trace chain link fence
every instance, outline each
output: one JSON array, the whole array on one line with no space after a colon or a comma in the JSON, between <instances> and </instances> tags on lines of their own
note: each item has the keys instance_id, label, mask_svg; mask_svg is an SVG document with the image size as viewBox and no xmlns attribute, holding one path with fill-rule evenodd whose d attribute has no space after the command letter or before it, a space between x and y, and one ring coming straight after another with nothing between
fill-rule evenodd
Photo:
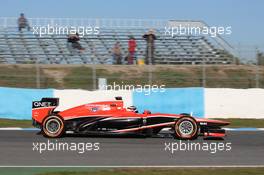
<instances>
[{"instance_id":1,"label":"chain link fence","mask_svg":"<svg viewBox=\"0 0 264 175\"><path fill-rule=\"evenodd\" d=\"M154 85L173 88L178 87L196 87L219 88L264 88L264 65L258 65L249 64L245 65L141 65L55 65L33 64L13 64L15 65L0 64L0 86L9 87L34 88L45 88L68 89L83 89L94 90L98 89L98 78L105 78L108 85L115 85L120 88L125 89L125 85L141 85L139 86Z\"/></svg>"}]
</instances>

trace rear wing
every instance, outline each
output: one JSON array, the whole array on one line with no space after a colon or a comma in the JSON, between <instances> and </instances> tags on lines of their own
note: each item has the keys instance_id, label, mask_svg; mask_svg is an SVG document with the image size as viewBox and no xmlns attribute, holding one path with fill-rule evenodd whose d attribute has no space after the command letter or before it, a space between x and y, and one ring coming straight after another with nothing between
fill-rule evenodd
<instances>
[{"instance_id":1,"label":"rear wing","mask_svg":"<svg viewBox=\"0 0 264 175\"><path fill-rule=\"evenodd\" d=\"M59 98L42 98L41 101L33 101L32 104L32 109L46 107L57 107L59 104Z\"/></svg>"}]
</instances>

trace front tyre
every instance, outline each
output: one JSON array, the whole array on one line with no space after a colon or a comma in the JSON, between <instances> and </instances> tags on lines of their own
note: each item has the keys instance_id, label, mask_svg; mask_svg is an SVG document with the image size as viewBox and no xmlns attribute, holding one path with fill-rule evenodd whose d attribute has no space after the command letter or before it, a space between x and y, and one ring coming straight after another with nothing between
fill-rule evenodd
<instances>
[{"instance_id":1,"label":"front tyre","mask_svg":"<svg viewBox=\"0 0 264 175\"><path fill-rule=\"evenodd\" d=\"M193 118L189 116L184 116L176 121L174 127L175 134L175 138L183 140L192 140L197 138L198 137L199 127L197 123L194 118Z\"/></svg>"},{"instance_id":2,"label":"front tyre","mask_svg":"<svg viewBox=\"0 0 264 175\"><path fill-rule=\"evenodd\" d=\"M63 120L59 117L55 115L50 115L52 116L49 116L44 120L42 128L43 134L44 136L52 138L56 138L62 136L64 134L65 130L64 131L65 127Z\"/></svg>"}]
</instances>

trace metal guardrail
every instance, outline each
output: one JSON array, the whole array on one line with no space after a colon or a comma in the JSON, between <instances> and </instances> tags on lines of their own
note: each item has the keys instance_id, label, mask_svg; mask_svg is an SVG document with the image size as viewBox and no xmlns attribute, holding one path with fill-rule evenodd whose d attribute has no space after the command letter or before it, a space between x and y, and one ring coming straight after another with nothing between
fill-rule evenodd
<instances>
[{"instance_id":1,"label":"metal guardrail","mask_svg":"<svg viewBox=\"0 0 264 175\"><path fill-rule=\"evenodd\" d=\"M40 26L47 25L70 26L94 26L112 28L120 28L124 27L137 28L152 28L163 27L167 24L168 20L160 19L125 19L119 18L121 19L101 18L27 18L31 26ZM0 27L17 27L17 21L18 17L0 17Z\"/></svg>"}]
</instances>

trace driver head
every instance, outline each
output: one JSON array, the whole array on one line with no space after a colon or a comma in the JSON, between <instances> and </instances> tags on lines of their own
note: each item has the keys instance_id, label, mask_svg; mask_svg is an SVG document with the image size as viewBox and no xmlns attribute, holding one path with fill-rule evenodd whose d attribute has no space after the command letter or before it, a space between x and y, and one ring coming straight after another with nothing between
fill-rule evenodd
<instances>
[{"instance_id":1,"label":"driver head","mask_svg":"<svg viewBox=\"0 0 264 175\"><path fill-rule=\"evenodd\" d=\"M127 107L127 110L130 111L137 113L138 112L136 107L134 106L131 106Z\"/></svg>"}]
</instances>

